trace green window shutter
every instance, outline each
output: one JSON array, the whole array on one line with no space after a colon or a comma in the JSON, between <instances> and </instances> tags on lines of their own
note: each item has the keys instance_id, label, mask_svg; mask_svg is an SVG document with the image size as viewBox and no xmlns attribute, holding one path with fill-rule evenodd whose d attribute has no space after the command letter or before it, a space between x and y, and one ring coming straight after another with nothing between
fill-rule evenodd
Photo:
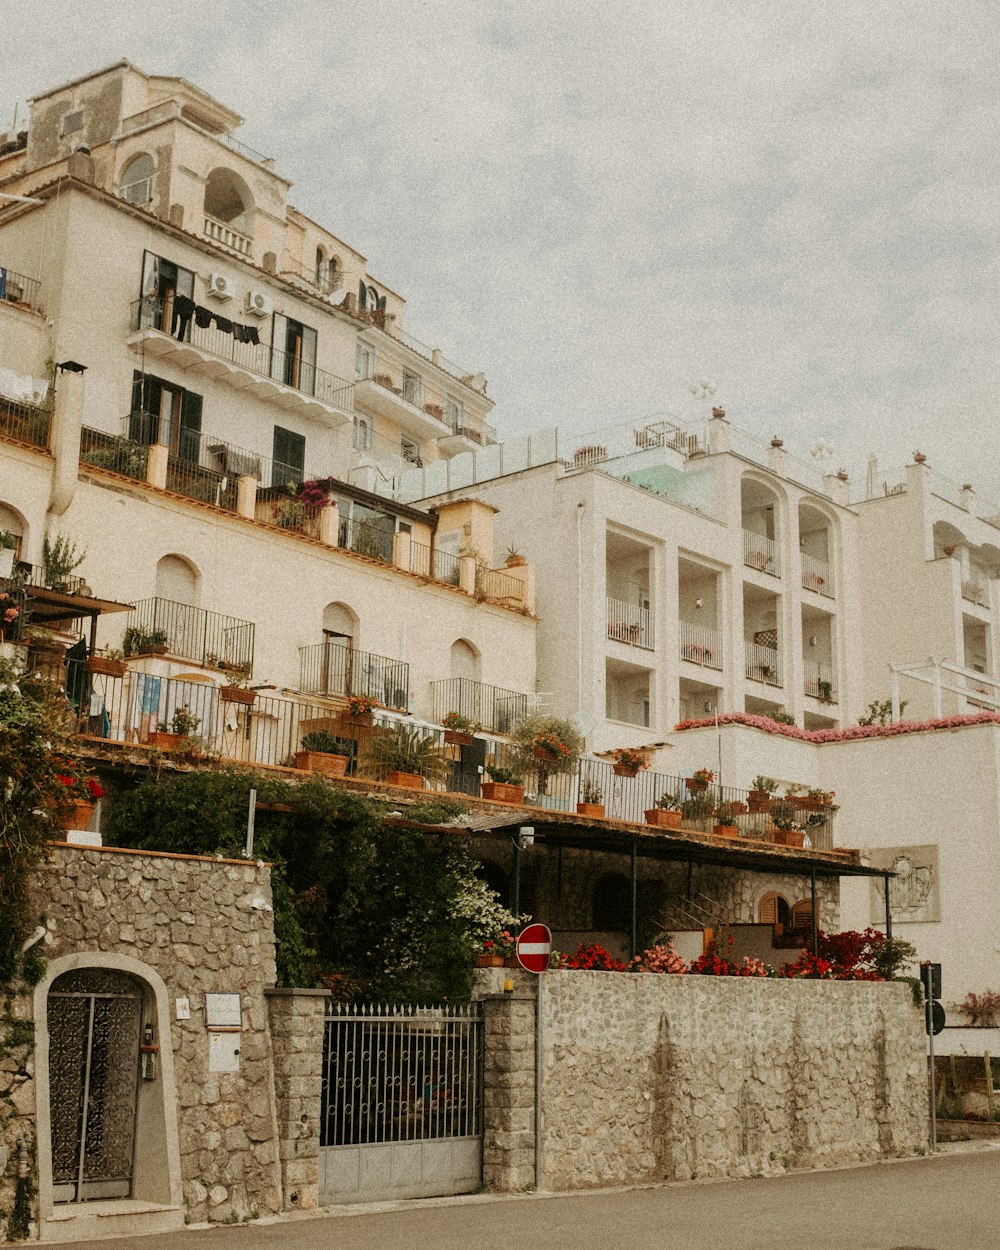
<instances>
[{"instance_id":1,"label":"green window shutter","mask_svg":"<svg viewBox=\"0 0 1000 1250\"><path fill-rule=\"evenodd\" d=\"M178 447L178 455L181 460L190 463L199 463L200 438L202 419L202 396L185 390L182 395L181 417Z\"/></svg>"},{"instance_id":2,"label":"green window shutter","mask_svg":"<svg viewBox=\"0 0 1000 1250\"><path fill-rule=\"evenodd\" d=\"M300 483L304 476L304 461L305 437L299 434L275 425L273 443L272 487L281 487L291 482Z\"/></svg>"},{"instance_id":3,"label":"green window shutter","mask_svg":"<svg viewBox=\"0 0 1000 1250\"><path fill-rule=\"evenodd\" d=\"M280 382L284 382L285 376L287 340L287 317L274 312L273 318L271 372L271 378Z\"/></svg>"}]
</instances>

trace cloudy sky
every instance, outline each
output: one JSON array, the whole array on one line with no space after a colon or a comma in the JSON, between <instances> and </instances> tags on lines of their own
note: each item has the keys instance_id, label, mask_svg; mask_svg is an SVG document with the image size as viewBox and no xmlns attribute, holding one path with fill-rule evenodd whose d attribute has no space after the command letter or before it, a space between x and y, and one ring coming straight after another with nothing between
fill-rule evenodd
<instances>
[{"instance_id":1,"label":"cloudy sky","mask_svg":"<svg viewBox=\"0 0 1000 1250\"><path fill-rule=\"evenodd\" d=\"M408 330L489 379L500 435L554 425L580 431L665 413L690 419L704 412L688 386L707 378L736 424L765 439L778 432L805 457L819 438L833 443L833 463L859 475L871 450L887 470L922 449L937 470L1000 498L998 395L998 71L1000 8L994 1L664 0L389 0L112 4L94 0L0 0L4 51L0 130L9 127L14 104L38 91L125 56L147 71L185 76L244 115L241 138L272 156L294 184L292 201L368 256L370 272L407 297Z\"/></svg>"}]
</instances>

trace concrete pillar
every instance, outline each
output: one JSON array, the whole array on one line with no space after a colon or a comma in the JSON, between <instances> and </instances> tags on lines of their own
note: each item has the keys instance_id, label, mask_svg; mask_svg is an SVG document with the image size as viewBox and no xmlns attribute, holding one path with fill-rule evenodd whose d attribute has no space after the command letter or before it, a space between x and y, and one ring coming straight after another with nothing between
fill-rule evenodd
<instances>
[{"instance_id":1,"label":"concrete pillar","mask_svg":"<svg viewBox=\"0 0 1000 1250\"><path fill-rule=\"evenodd\" d=\"M788 475L788 454L783 448L782 441L776 437L772 439L768 457L768 466L773 473L785 479Z\"/></svg>"},{"instance_id":2,"label":"concrete pillar","mask_svg":"<svg viewBox=\"0 0 1000 1250\"><path fill-rule=\"evenodd\" d=\"M162 489L166 488L169 451L167 446L157 443L149 446L147 464L146 480L150 485Z\"/></svg>"},{"instance_id":3,"label":"concrete pillar","mask_svg":"<svg viewBox=\"0 0 1000 1250\"><path fill-rule=\"evenodd\" d=\"M476 588L476 558L472 556L461 556L460 561L460 572L459 585L464 592L474 596Z\"/></svg>"},{"instance_id":4,"label":"concrete pillar","mask_svg":"<svg viewBox=\"0 0 1000 1250\"><path fill-rule=\"evenodd\" d=\"M848 506L850 502L850 485L849 480L846 476L842 477L839 473L823 475L824 491L831 500L843 506Z\"/></svg>"},{"instance_id":5,"label":"concrete pillar","mask_svg":"<svg viewBox=\"0 0 1000 1250\"><path fill-rule=\"evenodd\" d=\"M721 408L712 408L712 416L708 428L708 441L709 451L713 453L725 452L730 450L730 441L731 427L725 416L725 410Z\"/></svg>"},{"instance_id":6,"label":"concrete pillar","mask_svg":"<svg viewBox=\"0 0 1000 1250\"><path fill-rule=\"evenodd\" d=\"M393 565L398 568L407 571L411 569L412 543L412 534L407 531L397 531L393 537Z\"/></svg>"},{"instance_id":7,"label":"concrete pillar","mask_svg":"<svg viewBox=\"0 0 1000 1250\"><path fill-rule=\"evenodd\" d=\"M49 445L55 461L48 510L50 514L58 516L66 512L75 494L79 469L81 432L85 393L85 375L81 372L62 371L57 377L54 396L54 405L49 438Z\"/></svg>"},{"instance_id":8,"label":"concrete pillar","mask_svg":"<svg viewBox=\"0 0 1000 1250\"><path fill-rule=\"evenodd\" d=\"M326 1005L330 995L328 990L265 990L273 1054L275 1098L282 1205L285 1210L316 1209L319 1198L319 1145Z\"/></svg>"},{"instance_id":9,"label":"concrete pillar","mask_svg":"<svg viewBox=\"0 0 1000 1250\"><path fill-rule=\"evenodd\" d=\"M535 1185L535 983L528 973L501 969L477 973L476 997L483 997L485 1038L484 1055L484 1091L483 1186L489 1192L519 1192ZM502 992L503 980L510 978L516 987L510 995Z\"/></svg>"},{"instance_id":10,"label":"concrete pillar","mask_svg":"<svg viewBox=\"0 0 1000 1250\"><path fill-rule=\"evenodd\" d=\"M318 536L324 544L333 547L339 546L339 508L334 500L327 505L321 508L318 515Z\"/></svg>"},{"instance_id":11,"label":"concrete pillar","mask_svg":"<svg viewBox=\"0 0 1000 1250\"><path fill-rule=\"evenodd\" d=\"M251 519L255 518L257 485L257 478L253 475L240 475L237 479L237 505L236 510L238 515Z\"/></svg>"},{"instance_id":12,"label":"concrete pillar","mask_svg":"<svg viewBox=\"0 0 1000 1250\"><path fill-rule=\"evenodd\" d=\"M967 511L971 513L974 509L974 502L975 492L970 484L963 484L960 493L960 506Z\"/></svg>"}]
</instances>

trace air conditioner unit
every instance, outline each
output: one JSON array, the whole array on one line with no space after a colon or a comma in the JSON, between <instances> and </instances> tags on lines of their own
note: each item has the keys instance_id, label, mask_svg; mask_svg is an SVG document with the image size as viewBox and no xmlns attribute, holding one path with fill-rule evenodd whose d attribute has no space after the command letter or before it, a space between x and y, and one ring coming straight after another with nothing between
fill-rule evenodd
<instances>
[{"instance_id":1,"label":"air conditioner unit","mask_svg":"<svg viewBox=\"0 0 1000 1250\"><path fill-rule=\"evenodd\" d=\"M273 310L273 304L269 295L265 291L251 289L247 295L246 310L249 314L259 317L269 316Z\"/></svg>"},{"instance_id":2,"label":"air conditioner unit","mask_svg":"<svg viewBox=\"0 0 1000 1250\"><path fill-rule=\"evenodd\" d=\"M209 276L208 289L208 295L219 300L228 300L233 298L235 294L235 283L233 279L221 274L214 273Z\"/></svg>"}]
</instances>

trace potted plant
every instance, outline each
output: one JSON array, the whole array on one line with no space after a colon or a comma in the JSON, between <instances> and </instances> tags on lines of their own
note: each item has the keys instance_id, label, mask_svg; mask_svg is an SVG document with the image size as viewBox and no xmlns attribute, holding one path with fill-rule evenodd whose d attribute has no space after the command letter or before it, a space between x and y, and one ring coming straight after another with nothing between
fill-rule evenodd
<instances>
[{"instance_id":1,"label":"potted plant","mask_svg":"<svg viewBox=\"0 0 1000 1250\"><path fill-rule=\"evenodd\" d=\"M475 964L476 968L499 968L505 965L505 954L502 948L501 937L483 940L481 951L476 955Z\"/></svg>"},{"instance_id":2,"label":"potted plant","mask_svg":"<svg viewBox=\"0 0 1000 1250\"><path fill-rule=\"evenodd\" d=\"M796 792L792 793L793 788L789 788L789 796L794 798L794 806L801 810L820 812L825 808L832 805L834 792L827 792L818 788L810 788L803 794Z\"/></svg>"},{"instance_id":3,"label":"potted plant","mask_svg":"<svg viewBox=\"0 0 1000 1250\"><path fill-rule=\"evenodd\" d=\"M605 813L602 788L589 776L585 776L581 781L579 789L579 798L576 805L576 813L595 818L602 818Z\"/></svg>"},{"instance_id":4,"label":"potted plant","mask_svg":"<svg viewBox=\"0 0 1000 1250\"><path fill-rule=\"evenodd\" d=\"M184 747L200 725L200 719L191 713L186 704L175 709L170 721L162 720L158 722L157 730L149 734L149 745L164 750L174 750Z\"/></svg>"},{"instance_id":5,"label":"potted plant","mask_svg":"<svg viewBox=\"0 0 1000 1250\"><path fill-rule=\"evenodd\" d=\"M348 697L346 710L341 717L357 724L371 725L373 721L373 710L376 705L374 700L364 695L352 695Z\"/></svg>"},{"instance_id":6,"label":"potted plant","mask_svg":"<svg viewBox=\"0 0 1000 1250\"><path fill-rule=\"evenodd\" d=\"M59 828L66 830L87 830L97 802L104 794L103 788L94 778L85 776L77 763L69 758L56 762L61 771L56 773L56 780L65 787L65 794L60 794L57 806L56 818Z\"/></svg>"},{"instance_id":7,"label":"potted plant","mask_svg":"<svg viewBox=\"0 0 1000 1250\"><path fill-rule=\"evenodd\" d=\"M804 845L804 831L796 821L786 816L776 816L774 820L774 828L771 834L772 840L775 844L800 847Z\"/></svg>"},{"instance_id":8,"label":"potted plant","mask_svg":"<svg viewBox=\"0 0 1000 1250\"><path fill-rule=\"evenodd\" d=\"M0 578L9 579L12 575L17 541L15 535L0 529Z\"/></svg>"},{"instance_id":9,"label":"potted plant","mask_svg":"<svg viewBox=\"0 0 1000 1250\"><path fill-rule=\"evenodd\" d=\"M87 657L86 667L89 672L119 678L123 677L127 669L127 665L122 649L108 648L101 654L94 654Z\"/></svg>"},{"instance_id":10,"label":"potted plant","mask_svg":"<svg viewBox=\"0 0 1000 1250\"><path fill-rule=\"evenodd\" d=\"M472 744L475 734L480 727L470 718L456 711L449 711L441 722L445 730L444 738L446 743L462 746L468 746Z\"/></svg>"},{"instance_id":11,"label":"potted plant","mask_svg":"<svg viewBox=\"0 0 1000 1250\"><path fill-rule=\"evenodd\" d=\"M442 405L430 402L423 404L423 410L430 415L438 420L444 420L444 414Z\"/></svg>"},{"instance_id":12,"label":"potted plant","mask_svg":"<svg viewBox=\"0 0 1000 1250\"><path fill-rule=\"evenodd\" d=\"M519 551L515 545L511 544L507 549L505 557L505 564L508 568L525 566L527 561L523 554Z\"/></svg>"},{"instance_id":13,"label":"potted plant","mask_svg":"<svg viewBox=\"0 0 1000 1250\"><path fill-rule=\"evenodd\" d=\"M400 725L396 730L374 739L368 747L371 759L386 771L386 783L412 789L423 789L425 780L432 782L442 782L447 774L448 762L442 754L437 737L432 734L426 734L415 728Z\"/></svg>"},{"instance_id":14,"label":"potted plant","mask_svg":"<svg viewBox=\"0 0 1000 1250\"><path fill-rule=\"evenodd\" d=\"M46 536L43 542L43 576L46 587L57 592L68 591L72 572L83 563L86 557L86 551L78 552L75 544L60 534L52 541Z\"/></svg>"},{"instance_id":15,"label":"potted plant","mask_svg":"<svg viewBox=\"0 0 1000 1250\"><path fill-rule=\"evenodd\" d=\"M739 836L739 827L736 820L737 814L731 802L722 802L717 808L715 814L715 821L713 832L716 837L735 838Z\"/></svg>"},{"instance_id":16,"label":"potted plant","mask_svg":"<svg viewBox=\"0 0 1000 1250\"><path fill-rule=\"evenodd\" d=\"M693 793L704 792L714 780L715 776L714 771L706 768L702 768L695 771L692 776L686 779L686 785L688 790Z\"/></svg>"},{"instance_id":17,"label":"potted plant","mask_svg":"<svg viewBox=\"0 0 1000 1250\"><path fill-rule=\"evenodd\" d=\"M648 768L649 764L648 758L645 752L639 749L629 748L617 748L613 753L614 758L613 771L615 775L622 776L635 777L640 770Z\"/></svg>"},{"instance_id":18,"label":"potted plant","mask_svg":"<svg viewBox=\"0 0 1000 1250\"><path fill-rule=\"evenodd\" d=\"M771 796L778 788L778 783L775 779L762 775L758 775L753 779L748 796L748 804L750 813L765 814L770 810Z\"/></svg>"},{"instance_id":19,"label":"potted plant","mask_svg":"<svg viewBox=\"0 0 1000 1250\"><path fill-rule=\"evenodd\" d=\"M531 740L532 752L535 758L547 763L561 763L567 761L570 751L569 746L553 729L534 734Z\"/></svg>"},{"instance_id":20,"label":"potted plant","mask_svg":"<svg viewBox=\"0 0 1000 1250\"><path fill-rule=\"evenodd\" d=\"M250 663L236 664L224 662L221 667L226 677L226 682L220 688L220 698L222 702L240 704L246 706L253 706L257 692L249 687L252 671Z\"/></svg>"},{"instance_id":21,"label":"potted plant","mask_svg":"<svg viewBox=\"0 0 1000 1250\"><path fill-rule=\"evenodd\" d=\"M295 768L321 773L329 776L340 777L344 776L354 750L354 742L337 737L324 730L317 730L303 735L301 743L302 749L295 753Z\"/></svg>"},{"instance_id":22,"label":"potted plant","mask_svg":"<svg viewBox=\"0 0 1000 1250\"><path fill-rule=\"evenodd\" d=\"M654 807L645 811L645 823L659 827L674 829L679 829L682 823L681 800L678 793L664 792L655 802Z\"/></svg>"},{"instance_id":23,"label":"potted plant","mask_svg":"<svg viewBox=\"0 0 1000 1250\"><path fill-rule=\"evenodd\" d=\"M125 657L132 657L142 655L159 655L166 654L168 647L168 635L165 630L157 628L149 629L139 626L129 626L126 631L123 642L123 652Z\"/></svg>"},{"instance_id":24,"label":"potted plant","mask_svg":"<svg viewBox=\"0 0 1000 1250\"><path fill-rule=\"evenodd\" d=\"M481 782L481 796L487 800L516 805L521 805L524 801L524 791L523 778L512 770L490 764L485 769L492 780Z\"/></svg>"}]
</instances>

